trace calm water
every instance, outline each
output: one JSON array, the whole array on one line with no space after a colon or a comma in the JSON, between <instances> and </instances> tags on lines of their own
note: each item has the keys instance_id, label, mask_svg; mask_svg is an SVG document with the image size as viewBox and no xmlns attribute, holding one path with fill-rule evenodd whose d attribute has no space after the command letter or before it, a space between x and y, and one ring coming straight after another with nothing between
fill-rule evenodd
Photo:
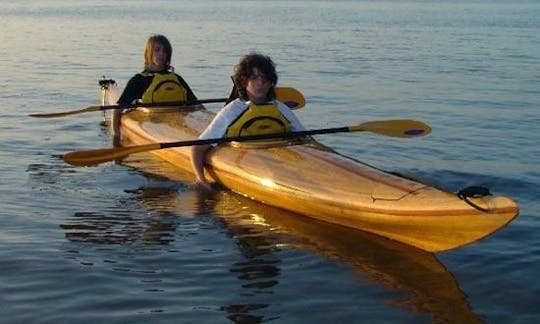
<instances>
[{"instance_id":1,"label":"calm water","mask_svg":"<svg viewBox=\"0 0 540 324\"><path fill-rule=\"evenodd\" d=\"M534 323L540 320L540 190L540 4L536 1L230 1L53 1L39 0L16 3L0 0L0 99L1 113L0 322L219 322L339 323L362 322L445 322ZM133 156L124 166L108 163L92 168L73 168L58 157L67 151L111 146L99 112L54 119L27 118L28 113L73 110L100 103L97 81L103 75L116 79L121 87L141 67L144 42L151 33L167 34L174 46L173 63L201 99L226 97L231 87L229 76L239 57L252 49L268 54L277 62L281 84L301 89L309 104L297 114L311 128L346 126L374 119L413 117L431 124L434 133L422 139L400 140L365 133L319 136L319 140L348 155L382 168L406 172L454 191L472 184L488 186L494 193L514 198L523 209L519 217L503 230L475 244L435 256L369 235L334 227L253 202L223 190L216 198L196 192L190 175L145 155Z\"/></svg>"}]
</instances>

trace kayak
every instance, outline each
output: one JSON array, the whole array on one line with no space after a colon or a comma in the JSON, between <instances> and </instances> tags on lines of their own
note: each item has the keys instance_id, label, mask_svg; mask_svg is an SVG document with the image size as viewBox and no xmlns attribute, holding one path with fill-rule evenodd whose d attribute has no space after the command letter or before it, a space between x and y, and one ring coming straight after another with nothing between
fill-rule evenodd
<instances>
[{"instance_id":1,"label":"kayak","mask_svg":"<svg viewBox=\"0 0 540 324\"><path fill-rule=\"evenodd\" d=\"M476 191L469 195L452 193L406 177L384 171L336 152L310 137L294 140L272 140L228 143L218 145L211 149L206 160L207 177L232 191L260 202L323 221L375 234L431 252L443 252L473 243L501 229L514 219L519 213L519 206L510 198L488 194L480 194ZM216 115L201 105L187 107L137 108L122 114L121 129L123 140L133 145L190 140L195 140ZM187 171L191 171L191 146L152 150L153 154ZM115 97L112 86L102 86L102 104L115 103Z\"/></svg>"}]
</instances>

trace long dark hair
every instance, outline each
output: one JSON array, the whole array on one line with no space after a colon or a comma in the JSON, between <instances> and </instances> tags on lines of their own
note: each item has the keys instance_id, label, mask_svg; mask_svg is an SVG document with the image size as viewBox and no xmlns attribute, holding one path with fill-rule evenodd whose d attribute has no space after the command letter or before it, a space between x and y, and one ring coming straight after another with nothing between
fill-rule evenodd
<instances>
[{"instance_id":1,"label":"long dark hair","mask_svg":"<svg viewBox=\"0 0 540 324\"><path fill-rule=\"evenodd\" d=\"M145 59L144 64L144 71L148 71L152 61L153 50L156 44L161 44L164 48L167 54L167 60L165 70L174 70L170 65L172 54L172 47L169 41L165 36L161 35L153 35L148 38L146 44L144 56Z\"/></svg>"},{"instance_id":2,"label":"long dark hair","mask_svg":"<svg viewBox=\"0 0 540 324\"><path fill-rule=\"evenodd\" d=\"M271 87L268 94L268 100L271 100L275 98L275 89L278 79L274 62L267 56L253 52L244 56L235 67L235 72L233 76L233 80L237 88L240 98L247 99L246 86L254 68L257 68L271 83Z\"/></svg>"}]
</instances>

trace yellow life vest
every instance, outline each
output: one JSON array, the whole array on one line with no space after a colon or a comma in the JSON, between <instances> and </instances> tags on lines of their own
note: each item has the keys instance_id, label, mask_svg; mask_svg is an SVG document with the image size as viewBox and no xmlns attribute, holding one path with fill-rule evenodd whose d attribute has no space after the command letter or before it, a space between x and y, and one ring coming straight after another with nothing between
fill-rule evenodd
<instances>
[{"instance_id":1,"label":"yellow life vest","mask_svg":"<svg viewBox=\"0 0 540 324\"><path fill-rule=\"evenodd\" d=\"M144 103L155 103L166 102L183 101L187 101L187 92L174 73L155 73L151 83L143 94L141 100Z\"/></svg>"},{"instance_id":2,"label":"yellow life vest","mask_svg":"<svg viewBox=\"0 0 540 324\"><path fill-rule=\"evenodd\" d=\"M233 137L251 135L283 133L289 132L293 129L290 121L285 118L276 105L272 103L258 105L250 104L246 110L228 127L226 134L227 137Z\"/></svg>"}]
</instances>

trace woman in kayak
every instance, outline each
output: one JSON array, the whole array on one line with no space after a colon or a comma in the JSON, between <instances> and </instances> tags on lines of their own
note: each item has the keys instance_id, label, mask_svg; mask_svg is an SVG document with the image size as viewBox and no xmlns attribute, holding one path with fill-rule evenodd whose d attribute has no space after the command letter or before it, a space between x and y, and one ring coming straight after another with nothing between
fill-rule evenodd
<instances>
[{"instance_id":1,"label":"woman in kayak","mask_svg":"<svg viewBox=\"0 0 540 324\"><path fill-rule=\"evenodd\" d=\"M275 99L275 88L278 79L274 63L269 57L256 53L250 53L242 58L236 67L233 81L238 88L238 98L230 102L220 110L205 130L200 134L199 139L209 139L273 133L285 133L293 131L301 131L305 129L289 107ZM204 162L206 154L212 145L197 145L192 148L192 164L197 180L197 184L209 191L213 190L209 182L204 177Z\"/></svg>"},{"instance_id":2,"label":"woman in kayak","mask_svg":"<svg viewBox=\"0 0 540 324\"><path fill-rule=\"evenodd\" d=\"M118 104L123 105L128 105L136 102L149 103L156 103L184 101L193 101L197 99L185 80L179 75L174 72L174 68L170 65L172 54L172 47L168 39L162 35L153 35L147 39L144 57L144 71L135 75L129 80L122 94L118 100ZM121 110L114 110L112 117L113 133L115 146L119 144L120 135L120 122Z\"/></svg>"}]
</instances>

